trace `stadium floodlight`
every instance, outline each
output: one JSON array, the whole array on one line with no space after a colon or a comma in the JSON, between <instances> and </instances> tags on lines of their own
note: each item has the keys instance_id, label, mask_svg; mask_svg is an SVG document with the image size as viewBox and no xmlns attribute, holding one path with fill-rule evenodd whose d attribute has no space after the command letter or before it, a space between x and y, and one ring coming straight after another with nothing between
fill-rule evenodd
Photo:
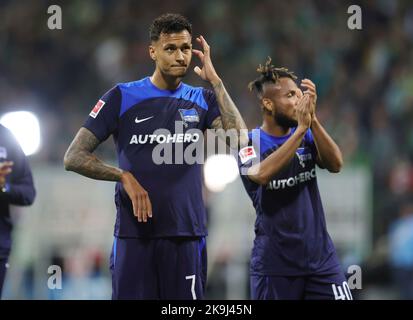
<instances>
[{"instance_id":1,"label":"stadium floodlight","mask_svg":"<svg viewBox=\"0 0 413 320\"><path fill-rule=\"evenodd\" d=\"M205 184L208 189L213 192L219 192L225 189L226 185L236 180L239 173L237 163L234 157L230 155L220 154L216 155L213 155L207 158L204 166L204 170Z\"/></svg>"},{"instance_id":2,"label":"stadium floodlight","mask_svg":"<svg viewBox=\"0 0 413 320\"><path fill-rule=\"evenodd\" d=\"M3 115L0 119L0 123L7 128L12 132L22 148L24 153L28 156L33 154L37 152L40 146L40 127L38 119L33 113L26 111L17 111L15 112L10 112Z\"/></svg>"}]
</instances>

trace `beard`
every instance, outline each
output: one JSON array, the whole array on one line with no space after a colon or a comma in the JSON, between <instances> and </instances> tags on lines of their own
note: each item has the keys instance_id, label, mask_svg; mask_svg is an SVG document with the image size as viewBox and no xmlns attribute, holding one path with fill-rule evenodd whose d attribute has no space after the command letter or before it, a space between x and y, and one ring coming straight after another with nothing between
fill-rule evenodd
<instances>
[{"instance_id":1,"label":"beard","mask_svg":"<svg viewBox=\"0 0 413 320\"><path fill-rule=\"evenodd\" d=\"M289 117L282 113L275 113L274 116L276 123L282 127L289 128L297 127L298 125L298 124L297 120L294 119Z\"/></svg>"}]
</instances>

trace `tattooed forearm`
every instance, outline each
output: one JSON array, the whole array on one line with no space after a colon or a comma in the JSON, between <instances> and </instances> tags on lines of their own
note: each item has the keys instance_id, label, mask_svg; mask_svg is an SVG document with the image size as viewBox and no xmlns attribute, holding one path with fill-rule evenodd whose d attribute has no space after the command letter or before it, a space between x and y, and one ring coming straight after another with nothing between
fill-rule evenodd
<instances>
[{"instance_id":1,"label":"tattooed forearm","mask_svg":"<svg viewBox=\"0 0 413 320\"><path fill-rule=\"evenodd\" d=\"M240 132L235 129L224 130L221 116L218 116L212 123L211 127L216 130L213 132L230 147L234 149L238 148L239 146L239 133Z\"/></svg>"},{"instance_id":2,"label":"tattooed forearm","mask_svg":"<svg viewBox=\"0 0 413 320\"><path fill-rule=\"evenodd\" d=\"M220 110L221 114L220 118L221 123L217 122L214 124L221 125L224 130L235 129L238 133L238 139L239 137L238 145L242 146L248 144L247 128L245 123L239 111L226 90L222 81L220 81L213 85L213 87L216 95Z\"/></svg>"},{"instance_id":3,"label":"tattooed forearm","mask_svg":"<svg viewBox=\"0 0 413 320\"><path fill-rule=\"evenodd\" d=\"M85 128L81 128L68 149L64 157L64 165L66 170L73 171L90 178L99 180L116 181L120 181L123 170L106 164L96 157L93 152L99 144L100 142L90 131Z\"/></svg>"},{"instance_id":4,"label":"tattooed forearm","mask_svg":"<svg viewBox=\"0 0 413 320\"><path fill-rule=\"evenodd\" d=\"M246 126L239 112L231 98L227 92L222 81L220 81L213 86L217 99L220 108L223 127L226 130L234 128L238 130L242 129L246 129Z\"/></svg>"}]
</instances>

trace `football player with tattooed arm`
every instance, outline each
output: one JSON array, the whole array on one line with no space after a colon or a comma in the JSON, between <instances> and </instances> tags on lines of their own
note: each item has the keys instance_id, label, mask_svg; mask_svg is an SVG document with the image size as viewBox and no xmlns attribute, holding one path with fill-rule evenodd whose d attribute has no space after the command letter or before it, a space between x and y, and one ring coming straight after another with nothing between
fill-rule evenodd
<instances>
[{"instance_id":1,"label":"football player with tattooed arm","mask_svg":"<svg viewBox=\"0 0 413 320\"><path fill-rule=\"evenodd\" d=\"M68 148L64 160L66 170L73 171L90 178L116 182L115 200L117 212L111 261L112 299L203 299L206 277L206 216L202 193L201 164L156 164L153 159L153 152L156 145L162 143L182 144L185 149L200 137L190 129L198 129L201 133L208 128L246 130L246 125L211 63L210 47L202 36L195 38L203 50L192 49L192 26L186 18L178 14L164 14L153 21L150 30L149 56L156 63L153 75L136 81L118 84L104 95L98 102ZM116 147L119 167L110 166L95 156L92 152L112 134ZM192 54L196 55L203 66L194 68L195 73L211 84L213 90L190 86L182 82L191 62ZM245 131L237 140L237 145L246 145L249 140ZM184 134L176 133L176 122L184 123ZM155 134L158 128L166 129L170 134L164 136Z\"/></svg>"},{"instance_id":2,"label":"football player with tattooed arm","mask_svg":"<svg viewBox=\"0 0 413 320\"><path fill-rule=\"evenodd\" d=\"M303 79L300 85L305 89L304 94L296 83L297 77L287 69L273 67L270 57L264 66L260 65L258 69L259 77L250 83L250 90L256 93L260 103L263 120L262 125L249 135L250 139L249 145L239 151L239 162L242 182L256 209L255 236L250 265L251 295L253 299L339 299L350 300L352 297L332 241L327 231L325 217L317 183L316 165L335 173L340 172L343 162L340 149L319 122L316 115L316 86L311 80Z\"/></svg>"}]
</instances>

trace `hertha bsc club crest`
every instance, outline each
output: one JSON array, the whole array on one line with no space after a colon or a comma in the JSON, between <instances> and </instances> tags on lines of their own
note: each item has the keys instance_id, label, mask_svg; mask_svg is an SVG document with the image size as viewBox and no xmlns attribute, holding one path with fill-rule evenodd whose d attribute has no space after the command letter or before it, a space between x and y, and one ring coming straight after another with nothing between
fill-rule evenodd
<instances>
[{"instance_id":1,"label":"hertha bsc club crest","mask_svg":"<svg viewBox=\"0 0 413 320\"><path fill-rule=\"evenodd\" d=\"M193 122L199 122L199 117L198 113L196 109L192 108L193 109L179 109L179 112L182 120L186 128L188 125L188 123Z\"/></svg>"}]
</instances>

